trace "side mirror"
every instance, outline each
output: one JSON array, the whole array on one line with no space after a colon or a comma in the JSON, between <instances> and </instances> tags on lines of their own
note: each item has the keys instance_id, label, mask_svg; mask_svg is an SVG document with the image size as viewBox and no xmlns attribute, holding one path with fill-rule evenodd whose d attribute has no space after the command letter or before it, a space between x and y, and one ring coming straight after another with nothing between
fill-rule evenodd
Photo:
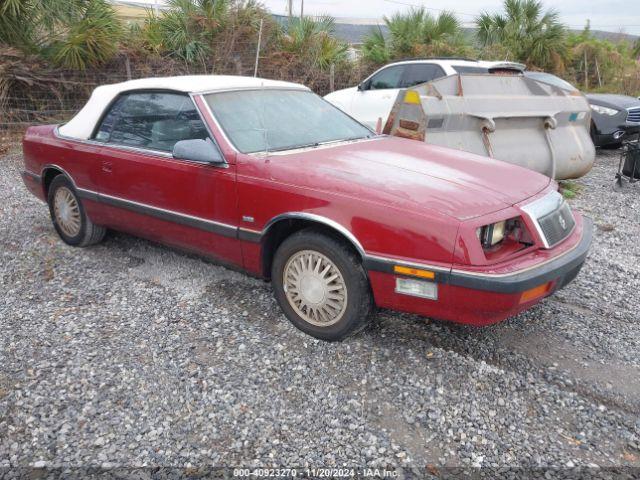
<instances>
[{"instance_id":1,"label":"side mirror","mask_svg":"<svg viewBox=\"0 0 640 480\"><path fill-rule=\"evenodd\" d=\"M362 82L358 84L357 89L358 91L362 91L366 90L366 87L365 82Z\"/></svg>"},{"instance_id":2,"label":"side mirror","mask_svg":"<svg viewBox=\"0 0 640 480\"><path fill-rule=\"evenodd\" d=\"M217 164L224 164L225 161L220 152L210 139L207 138L206 140L198 139L180 140L174 145L173 152L173 157L177 159L188 160L206 163Z\"/></svg>"}]
</instances>

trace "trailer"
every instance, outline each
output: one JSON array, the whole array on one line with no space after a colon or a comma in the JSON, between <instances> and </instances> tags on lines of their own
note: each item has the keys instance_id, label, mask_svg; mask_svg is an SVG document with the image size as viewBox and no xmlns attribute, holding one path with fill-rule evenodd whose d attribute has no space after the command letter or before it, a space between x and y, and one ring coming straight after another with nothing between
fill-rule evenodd
<instances>
[{"instance_id":1,"label":"trailer","mask_svg":"<svg viewBox=\"0 0 640 480\"><path fill-rule=\"evenodd\" d=\"M456 74L400 90L390 114L384 126L383 133L475 153L519 165L544 174L556 180L577 178L589 172L595 159L595 148L590 137L590 108L587 100L581 93L568 91L553 85L517 74Z\"/></svg>"}]
</instances>

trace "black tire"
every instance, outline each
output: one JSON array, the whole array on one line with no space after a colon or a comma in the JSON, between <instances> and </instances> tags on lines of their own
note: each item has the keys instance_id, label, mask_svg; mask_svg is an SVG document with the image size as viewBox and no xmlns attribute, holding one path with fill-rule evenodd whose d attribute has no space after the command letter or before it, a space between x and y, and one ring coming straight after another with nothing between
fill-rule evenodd
<instances>
[{"instance_id":1,"label":"black tire","mask_svg":"<svg viewBox=\"0 0 640 480\"><path fill-rule=\"evenodd\" d=\"M58 175L52 181L49 187L47 197L51 219L55 229L58 234L64 242L72 246L84 247L98 243L104 238L106 232L106 228L94 224L87 215L81 200L78 195L71 181L63 175ZM54 209L54 199L59 189L65 189L70 193L77 204L79 212L80 224L77 234L70 235L62 228L56 216Z\"/></svg>"},{"instance_id":2,"label":"black tire","mask_svg":"<svg viewBox=\"0 0 640 480\"><path fill-rule=\"evenodd\" d=\"M309 228L298 232L285 239L276 252L271 271L271 279L276 299L288 319L300 330L314 337L327 341L340 341L365 329L370 322L374 309L374 305L368 278L359 258L345 243L322 232L317 229ZM347 300L341 317L337 322L327 326L319 326L309 322L297 313L288 300L284 285L284 270L290 259L301 251L309 251L318 252L331 261L341 274L347 293Z\"/></svg>"}]
</instances>

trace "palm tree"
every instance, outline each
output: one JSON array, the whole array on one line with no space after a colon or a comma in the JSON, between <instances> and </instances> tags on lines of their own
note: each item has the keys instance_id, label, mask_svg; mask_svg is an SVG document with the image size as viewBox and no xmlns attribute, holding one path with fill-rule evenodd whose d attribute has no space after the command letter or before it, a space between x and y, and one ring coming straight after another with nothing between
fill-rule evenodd
<instances>
[{"instance_id":1,"label":"palm tree","mask_svg":"<svg viewBox=\"0 0 640 480\"><path fill-rule=\"evenodd\" d=\"M560 22L558 12L552 9L544 11L542 2L538 0L504 0L504 14L491 14L484 12L477 17L476 22L478 28L477 37L482 45L489 46L500 44L505 47L512 57L511 59L524 62L531 66L558 71L564 70L564 60L566 56L566 27Z\"/></svg>"},{"instance_id":2,"label":"palm tree","mask_svg":"<svg viewBox=\"0 0 640 480\"><path fill-rule=\"evenodd\" d=\"M72 12L79 6L79 2L74 0L0 0L0 43L18 48L22 50L33 52L37 50L39 44L45 40L47 36L51 34L55 26L67 22L72 16Z\"/></svg>"},{"instance_id":3,"label":"palm tree","mask_svg":"<svg viewBox=\"0 0 640 480\"><path fill-rule=\"evenodd\" d=\"M150 11L142 30L143 43L146 49L156 53L164 53L182 60L188 64L200 63L206 69L220 51L226 54L233 52L236 46L234 41L248 35L253 39L258 30L261 19L269 20L268 15L260 4L254 0L168 0L168 9L159 15Z\"/></svg>"},{"instance_id":4,"label":"palm tree","mask_svg":"<svg viewBox=\"0 0 640 480\"><path fill-rule=\"evenodd\" d=\"M229 10L230 4L229 0L170 0L167 5L168 9L157 17L152 11L145 22L144 33L151 50L164 51L189 63L200 62L204 63L211 49L211 44L216 34L223 26Z\"/></svg>"},{"instance_id":5,"label":"palm tree","mask_svg":"<svg viewBox=\"0 0 640 480\"><path fill-rule=\"evenodd\" d=\"M638 38L633 45L632 54L636 59L640 58L640 38Z\"/></svg>"},{"instance_id":6,"label":"palm tree","mask_svg":"<svg viewBox=\"0 0 640 480\"><path fill-rule=\"evenodd\" d=\"M374 30L366 37L363 46L363 54L365 58L376 64L388 62L393 59L426 55L444 55L458 54L467 50L469 46L465 45L459 21L453 13L445 11L440 13L437 17L430 14L423 8L412 8L406 13L397 13L390 17L384 17L384 21L390 33L386 39L381 29Z\"/></svg>"},{"instance_id":7,"label":"palm tree","mask_svg":"<svg viewBox=\"0 0 640 480\"><path fill-rule=\"evenodd\" d=\"M50 59L56 64L61 66L81 69L104 62L116 53L118 40L122 29L121 24L110 5L104 0L0 0L0 43L15 47L26 53L40 55Z\"/></svg>"},{"instance_id":8,"label":"palm tree","mask_svg":"<svg viewBox=\"0 0 640 480\"><path fill-rule=\"evenodd\" d=\"M111 6L102 0L87 0L74 15L75 19L69 26L66 33L52 43L45 51L46 55L57 65L67 68L83 70L90 66L95 66L104 63L117 54L119 41L123 32L122 26Z\"/></svg>"},{"instance_id":9,"label":"palm tree","mask_svg":"<svg viewBox=\"0 0 640 480\"><path fill-rule=\"evenodd\" d=\"M281 49L286 52L297 55L301 59L306 60L314 66L324 69L328 68L331 64L336 64L346 59L347 44L334 37L335 23L334 18L327 16L322 16L318 18L304 17L300 19L293 19L287 28L281 31L279 41Z\"/></svg>"},{"instance_id":10,"label":"palm tree","mask_svg":"<svg viewBox=\"0 0 640 480\"><path fill-rule=\"evenodd\" d=\"M365 38L362 47L362 53L364 58L376 65L388 63L392 57L387 41L380 27L373 29Z\"/></svg>"}]
</instances>

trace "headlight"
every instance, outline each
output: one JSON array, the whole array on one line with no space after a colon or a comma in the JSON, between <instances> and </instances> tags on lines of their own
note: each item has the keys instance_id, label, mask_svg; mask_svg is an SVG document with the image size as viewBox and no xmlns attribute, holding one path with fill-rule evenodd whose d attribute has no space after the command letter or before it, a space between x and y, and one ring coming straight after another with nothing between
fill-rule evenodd
<instances>
[{"instance_id":1,"label":"headlight","mask_svg":"<svg viewBox=\"0 0 640 480\"><path fill-rule=\"evenodd\" d=\"M591 109L600 114L609 116L613 116L620 112L618 110L611 108L598 105L590 104Z\"/></svg>"},{"instance_id":2,"label":"headlight","mask_svg":"<svg viewBox=\"0 0 640 480\"><path fill-rule=\"evenodd\" d=\"M505 236L506 226L506 221L502 221L496 223L484 226L485 227L478 228L476 233L484 248L489 248L499 243L503 240Z\"/></svg>"},{"instance_id":3,"label":"headlight","mask_svg":"<svg viewBox=\"0 0 640 480\"><path fill-rule=\"evenodd\" d=\"M476 234L484 251L485 256L488 259L511 254L535 244L534 241L522 217L519 216L502 221L480 227L476 229Z\"/></svg>"}]
</instances>

